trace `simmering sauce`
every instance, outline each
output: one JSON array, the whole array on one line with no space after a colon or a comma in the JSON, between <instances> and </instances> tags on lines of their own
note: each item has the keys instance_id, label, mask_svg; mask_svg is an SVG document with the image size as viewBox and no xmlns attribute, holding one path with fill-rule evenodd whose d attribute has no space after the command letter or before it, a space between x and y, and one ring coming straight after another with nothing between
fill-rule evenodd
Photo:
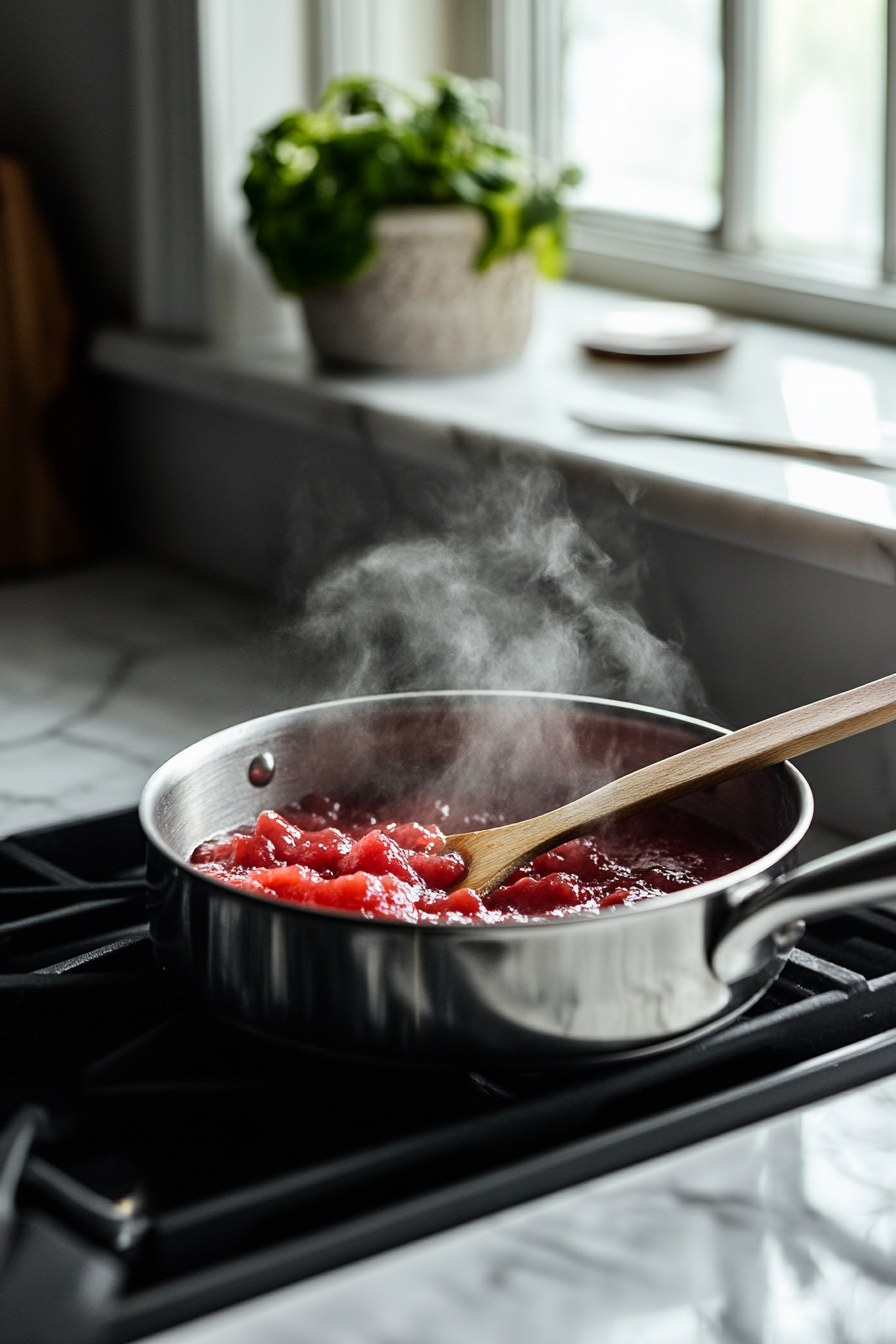
<instances>
[{"instance_id":1,"label":"simmering sauce","mask_svg":"<svg viewBox=\"0 0 896 1344\"><path fill-rule=\"evenodd\" d=\"M651 812L568 842L526 863L485 899L463 886L449 893L463 878L466 866L458 854L444 848L445 828L460 833L503 824L509 818L484 812L450 817L451 807L437 799L391 804L348 795L337 797L311 793L295 807L262 812L254 825L202 843L194 850L190 862L202 873L244 890L289 902L414 923L522 923L597 913L611 906L629 906L728 874L760 857L761 847L691 814L665 809Z\"/></svg>"}]
</instances>

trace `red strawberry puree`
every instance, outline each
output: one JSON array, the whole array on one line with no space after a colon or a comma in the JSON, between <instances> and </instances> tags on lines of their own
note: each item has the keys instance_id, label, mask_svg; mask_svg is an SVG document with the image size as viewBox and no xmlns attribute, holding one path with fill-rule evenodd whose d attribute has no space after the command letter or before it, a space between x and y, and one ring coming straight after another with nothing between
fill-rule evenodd
<instances>
[{"instance_id":1,"label":"red strawberry puree","mask_svg":"<svg viewBox=\"0 0 896 1344\"><path fill-rule=\"evenodd\" d=\"M349 796L338 798L313 793L283 812L263 811L254 825L198 845L190 861L201 872L243 890L296 903L415 923L527 922L583 914L593 915L612 905L632 905L657 896L679 891L734 871L760 856L759 847L687 813L662 810L636 817L600 833L572 840L522 866L484 900L466 887L447 893L464 878L465 864L458 854L444 848L444 832L435 821L388 820L408 815L436 818L446 827L450 809L445 803L380 804ZM451 829L459 833L504 823L504 816L479 813L454 818Z\"/></svg>"}]
</instances>

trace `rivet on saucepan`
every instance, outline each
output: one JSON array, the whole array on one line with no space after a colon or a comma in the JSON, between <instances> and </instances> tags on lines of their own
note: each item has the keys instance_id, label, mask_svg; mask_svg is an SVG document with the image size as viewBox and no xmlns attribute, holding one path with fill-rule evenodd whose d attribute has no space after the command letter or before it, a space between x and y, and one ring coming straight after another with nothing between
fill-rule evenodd
<instances>
[{"instance_id":1,"label":"rivet on saucepan","mask_svg":"<svg viewBox=\"0 0 896 1344\"><path fill-rule=\"evenodd\" d=\"M775 931L772 935L772 941L777 952L782 954L794 947L805 931L806 925L804 920L797 920Z\"/></svg>"},{"instance_id":2,"label":"rivet on saucepan","mask_svg":"<svg viewBox=\"0 0 896 1344\"><path fill-rule=\"evenodd\" d=\"M260 788L269 784L275 774L276 765L272 752L266 751L255 756L249 764L248 773L249 782L254 786Z\"/></svg>"}]
</instances>

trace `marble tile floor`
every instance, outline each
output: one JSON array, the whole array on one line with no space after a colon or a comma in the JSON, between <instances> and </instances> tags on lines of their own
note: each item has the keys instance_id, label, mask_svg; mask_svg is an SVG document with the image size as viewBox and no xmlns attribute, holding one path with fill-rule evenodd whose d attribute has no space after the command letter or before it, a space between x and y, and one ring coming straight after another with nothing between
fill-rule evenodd
<instances>
[{"instance_id":1,"label":"marble tile floor","mask_svg":"<svg viewBox=\"0 0 896 1344\"><path fill-rule=\"evenodd\" d=\"M273 653L261 603L143 560L114 559L59 573L0 584L0 835L132 805L152 771L176 751L215 729L295 703L288 666Z\"/></svg>"}]
</instances>

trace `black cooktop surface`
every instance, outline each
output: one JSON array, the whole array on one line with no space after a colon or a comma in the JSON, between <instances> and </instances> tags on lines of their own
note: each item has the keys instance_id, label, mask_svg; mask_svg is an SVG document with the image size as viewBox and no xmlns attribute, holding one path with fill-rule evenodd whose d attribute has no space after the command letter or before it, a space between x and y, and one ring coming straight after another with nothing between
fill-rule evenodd
<instances>
[{"instance_id":1,"label":"black cooktop surface","mask_svg":"<svg viewBox=\"0 0 896 1344\"><path fill-rule=\"evenodd\" d=\"M33 1340L128 1340L289 1281L821 1097L896 1070L896 917L875 910L813 925L770 992L740 1021L696 1043L642 1061L550 1071L467 1070L372 1063L304 1052L205 1018L171 993L155 964L146 924L142 836L133 810L0 841L0 1010L3 1191L19 1193L4 1224L0 1200L0 1343L20 1339L23 1319Z\"/></svg>"}]
</instances>

